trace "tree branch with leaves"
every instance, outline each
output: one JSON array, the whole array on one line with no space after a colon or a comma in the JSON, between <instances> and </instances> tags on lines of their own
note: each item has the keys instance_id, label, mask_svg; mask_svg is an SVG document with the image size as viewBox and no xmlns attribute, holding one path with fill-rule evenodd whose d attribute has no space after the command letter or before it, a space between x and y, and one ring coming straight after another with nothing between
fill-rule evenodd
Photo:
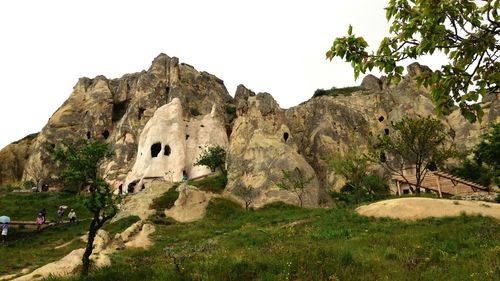
<instances>
[{"instance_id":1,"label":"tree branch with leaves","mask_svg":"<svg viewBox=\"0 0 500 281\"><path fill-rule=\"evenodd\" d=\"M99 175L99 166L104 158L108 158L113 156L107 144L96 141L83 141L80 145L67 144L58 149L50 149L50 152L56 160L62 162L65 166L60 175L65 185L71 186L76 190L80 192L87 188L90 194L85 201L85 206L93 213L93 218L89 227L87 245L82 260L83 265L82 270L82 275L87 275L90 267L90 257L92 253L94 240L99 229L108 221L116 215L117 211L117 205L121 197L113 197L110 185Z\"/></svg>"},{"instance_id":2,"label":"tree branch with leaves","mask_svg":"<svg viewBox=\"0 0 500 281\"><path fill-rule=\"evenodd\" d=\"M399 175L409 184L411 191L420 194L421 185L427 173L432 166L438 166L444 163L444 161L452 157L456 154L454 147L450 145L446 146L446 138L445 127L440 121L430 117L421 118L423 117L413 118L405 117L401 120L392 124L393 131L391 135L385 135L379 139L379 141L371 155L372 161L375 161L382 165L390 173ZM405 171L409 169L414 169L415 175L415 184L413 189L412 182Z\"/></svg>"},{"instance_id":3,"label":"tree branch with leaves","mask_svg":"<svg viewBox=\"0 0 500 281\"><path fill-rule=\"evenodd\" d=\"M482 118L483 112L477 101L488 94L500 92L500 41L500 17L498 13L500 6L500 0L484 0L480 1L460 0L390 0L386 9L386 18L390 23L390 37L385 37L380 43L376 52L367 50L369 45L364 39L353 34L351 25L349 26L347 36L336 38L326 54L327 59L331 60L336 56L352 64L355 78L361 74L376 68L388 74L389 81L396 83L400 81L404 68L399 64L405 60L441 52L448 56L449 62L434 72L421 73L416 79L419 85L430 87L432 99L438 114L449 114L457 103L465 119L473 122Z\"/></svg>"},{"instance_id":4,"label":"tree branch with leaves","mask_svg":"<svg viewBox=\"0 0 500 281\"><path fill-rule=\"evenodd\" d=\"M303 202L306 191L306 185L310 183L315 177L314 175L306 176L300 168L296 167L295 169L290 171L282 170L282 180L275 184L280 188L291 192L296 195L298 200L301 208L303 206Z\"/></svg>"}]
</instances>

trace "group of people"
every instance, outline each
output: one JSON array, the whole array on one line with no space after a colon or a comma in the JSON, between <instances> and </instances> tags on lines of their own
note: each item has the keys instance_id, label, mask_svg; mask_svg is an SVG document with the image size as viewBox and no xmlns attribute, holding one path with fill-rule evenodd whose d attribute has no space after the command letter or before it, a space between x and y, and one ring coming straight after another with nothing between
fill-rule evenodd
<instances>
[{"instance_id":1,"label":"group of people","mask_svg":"<svg viewBox=\"0 0 500 281\"><path fill-rule=\"evenodd\" d=\"M36 220L37 230L41 230L42 227L46 220L46 210L44 207L42 210L38 212ZM63 223L63 219L67 206L62 205L58 207L57 214L57 223ZM69 213L68 214L68 219L70 223L72 223L76 222L76 213L74 209L70 209Z\"/></svg>"}]
</instances>

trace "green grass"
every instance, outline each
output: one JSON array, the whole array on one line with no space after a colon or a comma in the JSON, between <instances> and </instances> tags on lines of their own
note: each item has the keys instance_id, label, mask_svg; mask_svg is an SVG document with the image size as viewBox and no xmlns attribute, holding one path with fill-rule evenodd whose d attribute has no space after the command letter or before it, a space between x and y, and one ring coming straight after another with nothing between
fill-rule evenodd
<instances>
[{"instance_id":1,"label":"green grass","mask_svg":"<svg viewBox=\"0 0 500 281\"><path fill-rule=\"evenodd\" d=\"M151 207L156 210L162 212L166 209L169 209L174 206L175 201L176 201L179 196L179 192L175 191L178 186L178 184L174 184L170 189L161 196L153 200L153 203Z\"/></svg>"},{"instance_id":2,"label":"green grass","mask_svg":"<svg viewBox=\"0 0 500 281\"><path fill-rule=\"evenodd\" d=\"M216 193L222 193L227 183L227 177L224 173L220 172L216 174L216 175L197 180L191 180L189 181L189 185L195 186L201 190Z\"/></svg>"},{"instance_id":3,"label":"green grass","mask_svg":"<svg viewBox=\"0 0 500 281\"><path fill-rule=\"evenodd\" d=\"M16 273L25 268L31 268L33 269L59 259L73 250L77 248L84 247L84 243L78 238L82 235L86 234L90 221L86 220L71 224L60 225L47 228L39 232L31 228L18 229L14 227L10 227L8 236L9 240L5 248L1 248L0 255L0 275ZM64 247L54 248L62 245L68 242L72 242Z\"/></svg>"},{"instance_id":4,"label":"green grass","mask_svg":"<svg viewBox=\"0 0 500 281\"><path fill-rule=\"evenodd\" d=\"M302 209L277 202L258 210L245 211L231 201L216 198L209 205L206 218L195 223L179 223L168 225L156 225L157 230L153 235L156 245L148 250L124 250L112 256L113 267L96 270L89 278L57 279L64 280L367 280L498 280L500 276L500 221L488 217L470 216L404 222L385 218L378 219L359 216L351 208L325 209Z\"/></svg>"},{"instance_id":5,"label":"green grass","mask_svg":"<svg viewBox=\"0 0 500 281\"><path fill-rule=\"evenodd\" d=\"M136 222L140 220L141 219L137 216L128 216L112 223L111 223L104 225L102 229L108 232L113 236L118 233L120 233Z\"/></svg>"},{"instance_id":6,"label":"green grass","mask_svg":"<svg viewBox=\"0 0 500 281\"><path fill-rule=\"evenodd\" d=\"M60 205L66 205L70 208L75 209L78 220L91 217L91 215L84 205L83 196L60 192L39 192L37 193L8 193L3 196L0 196L0 215L7 215L14 221L35 221L37 214L41 209L45 208L47 213L46 220L51 221L56 220L57 216L57 210Z\"/></svg>"},{"instance_id":7,"label":"green grass","mask_svg":"<svg viewBox=\"0 0 500 281\"><path fill-rule=\"evenodd\" d=\"M60 192L43 192L39 193L6 193L0 197L0 215L9 215L13 221L34 221L37 214L42 208L46 208L48 221L55 220L57 216L56 212L59 205L66 205L76 210L78 222L74 224L66 224L47 227L39 232L32 226L18 226L12 225L9 229L7 244L0 252L0 275L16 273L25 268L35 268L59 259L75 249L86 246L79 238L87 233L89 227L91 214L83 204L84 199L83 195L77 195ZM112 224L105 225L105 229L114 233L120 232L138 219L137 217L129 217ZM64 247L56 248L56 247L70 242Z\"/></svg>"}]
</instances>

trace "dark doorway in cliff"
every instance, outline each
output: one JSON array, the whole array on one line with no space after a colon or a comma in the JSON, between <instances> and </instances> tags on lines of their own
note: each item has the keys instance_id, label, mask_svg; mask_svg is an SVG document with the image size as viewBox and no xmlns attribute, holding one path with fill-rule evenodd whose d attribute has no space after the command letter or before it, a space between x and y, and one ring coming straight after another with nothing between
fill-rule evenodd
<instances>
[{"instance_id":1,"label":"dark doorway in cliff","mask_svg":"<svg viewBox=\"0 0 500 281\"><path fill-rule=\"evenodd\" d=\"M186 134L185 139L188 140L190 136L189 134Z\"/></svg>"},{"instance_id":2,"label":"dark doorway in cliff","mask_svg":"<svg viewBox=\"0 0 500 281\"><path fill-rule=\"evenodd\" d=\"M384 132L385 135L389 135L389 130L390 129L386 128L385 127Z\"/></svg>"},{"instance_id":3,"label":"dark doorway in cliff","mask_svg":"<svg viewBox=\"0 0 500 281\"><path fill-rule=\"evenodd\" d=\"M387 160L386 156L384 152L381 152L379 156L379 158L380 162L385 163Z\"/></svg>"},{"instance_id":4,"label":"dark doorway in cliff","mask_svg":"<svg viewBox=\"0 0 500 281\"><path fill-rule=\"evenodd\" d=\"M108 138L110 134L108 130L104 130L102 133L102 135L105 140L108 139Z\"/></svg>"},{"instance_id":5,"label":"dark doorway in cliff","mask_svg":"<svg viewBox=\"0 0 500 281\"><path fill-rule=\"evenodd\" d=\"M383 122L385 120L384 116L380 116L378 119L379 122Z\"/></svg>"},{"instance_id":6,"label":"dark doorway in cliff","mask_svg":"<svg viewBox=\"0 0 500 281\"><path fill-rule=\"evenodd\" d=\"M165 156L169 156L171 153L171 149L169 145L165 145L164 150L164 154Z\"/></svg>"},{"instance_id":7,"label":"dark doorway in cliff","mask_svg":"<svg viewBox=\"0 0 500 281\"><path fill-rule=\"evenodd\" d=\"M151 147L151 157L153 158L157 157L161 150L162 145L161 144L160 142L156 142L158 143L154 143Z\"/></svg>"},{"instance_id":8,"label":"dark doorway in cliff","mask_svg":"<svg viewBox=\"0 0 500 281\"><path fill-rule=\"evenodd\" d=\"M289 137L289 133L288 132L284 132L283 137L283 138L286 143Z\"/></svg>"},{"instance_id":9,"label":"dark doorway in cliff","mask_svg":"<svg viewBox=\"0 0 500 281\"><path fill-rule=\"evenodd\" d=\"M112 122L116 122L120 120L125 114L127 110L128 106L128 101L124 101L119 103L113 104L112 113Z\"/></svg>"},{"instance_id":10,"label":"dark doorway in cliff","mask_svg":"<svg viewBox=\"0 0 500 281\"><path fill-rule=\"evenodd\" d=\"M86 134L87 139L89 139L90 141L91 137L91 133L89 130Z\"/></svg>"},{"instance_id":11,"label":"dark doorway in cliff","mask_svg":"<svg viewBox=\"0 0 500 281\"><path fill-rule=\"evenodd\" d=\"M138 119L141 120L144 114L145 110L144 108L140 107L139 106L138 115Z\"/></svg>"}]
</instances>

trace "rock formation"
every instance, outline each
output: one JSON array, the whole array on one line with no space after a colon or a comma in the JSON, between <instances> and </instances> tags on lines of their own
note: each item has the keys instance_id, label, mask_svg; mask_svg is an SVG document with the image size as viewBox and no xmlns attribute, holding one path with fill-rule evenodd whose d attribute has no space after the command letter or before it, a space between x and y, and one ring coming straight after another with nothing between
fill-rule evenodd
<instances>
[{"instance_id":1,"label":"rock formation","mask_svg":"<svg viewBox=\"0 0 500 281\"><path fill-rule=\"evenodd\" d=\"M259 195L253 202L253 206L258 207L274 201L282 201L294 204L299 204L297 196L289 191L279 189L276 183L282 180L283 170L291 171L298 167L307 177L314 176L313 181L307 185L304 201L304 206L318 206L322 201L322 196L314 170L307 162L304 157L297 152L297 147L294 141L294 137L287 125L284 112L269 93L261 93L255 96L251 93L241 99L238 105L239 115L234 124L229 146L227 160L228 178L227 191L232 192L240 185L255 188L260 191ZM242 104L245 99L247 104ZM244 91L243 87L238 90Z\"/></svg>"},{"instance_id":2,"label":"rock formation","mask_svg":"<svg viewBox=\"0 0 500 281\"><path fill-rule=\"evenodd\" d=\"M103 164L105 178L112 183L115 188L124 181L136 159L140 133L157 109L178 97L183 106L182 117L188 119L196 115L206 115L215 111L215 115L225 125L230 118L225 109L225 105L232 101L222 81L214 76L205 72L199 72L187 64L179 64L177 57L171 58L164 54L160 54L153 62L148 71L126 75L118 79L108 79L100 75L94 79L80 78L69 98L54 114L36 138L28 151L29 157L26 163L26 168L33 165L42 166L46 170L50 172L45 181L56 182L59 169L58 165L51 158L46 149L46 145L58 146L64 143L72 143L82 139L97 139L105 141L109 144L115 155L112 159Z\"/></svg>"},{"instance_id":3,"label":"rock formation","mask_svg":"<svg viewBox=\"0 0 500 281\"><path fill-rule=\"evenodd\" d=\"M192 117L187 121L183 116L183 109L179 98L174 98L171 102L157 109L142 131L139 141L139 147L135 163L125 182L125 186L136 183L141 186L150 180L160 178L171 182L179 181L185 173L190 179L210 174L210 168L203 166L194 166L193 163L205 147L215 145L226 147L228 142L224 124L217 117L216 104L213 104L213 109L209 114Z\"/></svg>"},{"instance_id":4,"label":"rock formation","mask_svg":"<svg viewBox=\"0 0 500 281\"><path fill-rule=\"evenodd\" d=\"M122 183L124 192L128 183L147 184L148 180L160 178L169 181L178 181L184 170L190 178L209 174L207 167L192 166L204 145L221 145L227 148L228 183L225 194L233 194L238 186L252 186L259 194L253 204L257 207L276 200L297 204L297 197L289 191L278 189L276 185L283 177L282 170L290 171L299 168L308 177L314 178L306 187L305 206L318 206L325 203L325 190L339 188L343 183L328 169L324 158L333 152L345 152L351 149L365 150L382 134L391 134L391 122L398 121L404 116L426 116L434 114L434 107L425 88L418 88L413 77L430 69L415 63L408 67L408 75L397 85L390 85L385 77L366 76L360 87L350 88L352 92L340 91L330 96L315 97L297 106L282 110L269 93L256 94L240 84L233 99L228 93L221 79L205 72L200 72L186 64L179 63L178 59L162 54L155 58L149 70L112 79L100 76L93 79L80 78L68 99L53 115L39 134L8 146L0 152L0 184L30 179L29 170L44 170L44 182L57 183L60 169L47 152L46 146L56 147L83 139L97 139L107 142L116 155L102 164L102 173L115 189ZM469 124L457 110L440 120L446 125L449 141L454 141L460 150L470 149L479 141L478 137L490 123L500 121L499 93L486 96L482 103L485 115L481 123Z\"/></svg>"}]
</instances>

